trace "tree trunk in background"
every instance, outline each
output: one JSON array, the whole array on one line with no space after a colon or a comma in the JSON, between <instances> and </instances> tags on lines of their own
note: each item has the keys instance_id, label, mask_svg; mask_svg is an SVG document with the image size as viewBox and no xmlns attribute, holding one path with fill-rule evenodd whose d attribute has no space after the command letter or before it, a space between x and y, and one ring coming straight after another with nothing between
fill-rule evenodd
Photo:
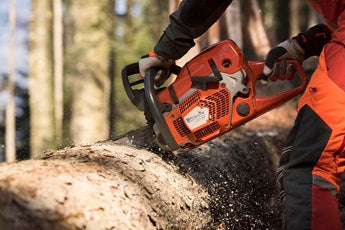
<instances>
[{"instance_id":1,"label":"tree trunk in background","mask_svg":"<svg viewBox=\"0 0 345 230\"><path fill-rule=\"evenodd\" d=\"M63 134L62 130L63 122L63 25L62 0L54 0L54 42L54 83L55 115L56 139L57 145L61 146L62 144Z\"/></svg>"},{"instance_id":2,"label":"tree trunk in background","mask_svg":"<svg viewBox=\"0 0 345 230\"><path fill-rule=\"evenodd\" d=\"M31 122L31 152L32 156L36 156L45 150L56 147L55 137L54 98L53 75L53 47L52 40L53 5L52 1L32 0L32 12L30 28L30 45L29 68L29 86Z\"/></svg>"},{"instance_id":3,"label":"tree trunk in background","mask_svg":"<svg viewBox=\"0 0 345 230\"><path fill-rule=\"evenodd\" d=\"M276 1L277 6L276 7L275 17L276 21L277 35L277 41L278 43L290 38L290 0L285 0L283 1Z\"/></svg>"},{"instance_id":4,"label":"tree trunk in background","mask_svg":"<svg viewBox=\"0 0 345 230\"><path fill-rule=\"evenodd\" d=\"M124 26L125 34L124 32L125 41L126 45L131 45L131 40L132 42L134 34L133 21L133 17L132 13L133 7L133 0L126 0L126 7L125 24L125 28Z\"/></svg>"},{"instance_id":5,"label":"tree trunk in background","mask_svg":"<svg viewBox=\"0 0 345 230\"><path fill-rule=\"evenodd\" d=\"M323 22L323 19L321 15L309 5L307 4L305 4L304 11L306 11L309 13L307 14L306 15L306 22L307 22L303 30L304 31L311 27Z\"/></svg>"},{"instance_id":6,"label":"tree trunk in background","mask_svg":"<svg viewBox=\"0 0 345 230\"><path fill-rule=\"evenodd\" d=\"M109 110L110 84L110 80L108 75L109 67L109 56L111 52L111 35L113 35L114 3L112 0L91 0L87 2L80 0L73 0L69 9L73 18L74 25L73 46L69 51L72 56L71 62L73 77L73 99L72 106L71 135L72 141L76 143L91 143L97 141L106 139L109 134L109 124L108 120Z\"/></svg>"},{"instance_id":7,"label":"tree trunk in background","mask_svg":"<svg viewBox=\"0 0 345 230\"><path fill-rule=\"evenodd\" d=\"M199 46L201 49L225 39L229 38L233 40L242 48L243 47L244 51L249 58L263 57L267 54L270 48L270 44L269 39L264 27L260 9L257 0L246 0L242 1L234 1L215 24L203 35L198 40Z\"/></svg>"},{"instance_id":8,"label":"tree trunk in background","mask_svg":"<svg viewBox=\"0 0 345 230\"><path fill-rule=\"evenodd\" d=\"M262 14L263 22L264 26L272 44L276 44L277 43L276 34L276 22L277 24L275 9L278 3L277 2L279 1L271 0L259 0L260 7L262 10Z\"/></svg>"},{"instance_id":9,"label":"tree trunk in background","mask_svg":"<svg viewBox=\"0 0 345 230\"><path fill-rule=\"evenodd\" d=\"M109 138L111 139L115 137L116 130L115 126L116 118L116 99L117 101L115 83L117 67L115 43L115 41L113 41L113 45L110 52L109 59L109 73L110 87L109 108Z\"/></svg>"},{"instance_id":10,"label":"tree trunk in background","mask_svg":"<svg viewBox=\"0 0 345 230\"><path fill-rule=\"evenodd\" d=\"M242 39L243 41L242 32L241 16L240 1L236 0L232 2L232 3L227 9L224 14L225 18L227 32L228 36L227 37L235 41L240 48L242 48Z\"/></svg>"},{"instance_id":11,"label":"tree trunk in background","mask_svg":"<svg viewBox=\"0 0 345 230\"><path fill-rule=\"evenodd\" d=\"M145 9L145 13L146 13L150 14L149 21L150 25L149 28L148 28L152 37L153 41L158 41L158 40L166 26L168 21L163 19L167 18L168 11L170 2L159 0L151 0L149 4L146 4Z\"/></svg>"},{"instance_id":12,"label":"tree trunk in background","mask_svg":"<svg viewBox=\"0 0 345 230\"><path fill-rule=\"evenodd\" d=\"M305 29L306 25L308 22L308 18L309 12L307 8L306 7L306 3L305 1L295 0L290 0L290 37L296 36L299 33L304 29Z\"/></svg>"},{"instance_id":13,"label":"tree trunk in background","mask_svg":"<svg viewBox=\"0 0 345 230\"><path fill-rule=\"evenodd\" d=\"M74 26L73 18L69 9L71 4L72 0L64 0L64 7L65 9L63 15L63 49L64 53L63 60L63 89L64 87L63 96L63 101L64 105L63 112L64 110L63 119L63 142L64 146L73 144L70 131L72 112L72 101L74 73L74 59L70 52L74 46L73 42Z\"/></svg>"},{"instance_id":14,"label":"tree trunk in background","mask_svg":"<svg viewBox=\"0 0 345 230\"><path fill-rule=\"evenodd\" d=\"M116 103L117 99L116 92L116 83L115 83L117 71L117 63L118 65L116 58L117 53L116 48L116 39L114 33L113 34L109 33L110 38L111 48L109 54L109 75L110 87L109 108L109 137L110 139L114 138L116 131L115 125L116 123L116 112L117 114L116 107ZM118 26L115 22L115 18L113 18L112 22L112 26L114 30ZM116 2L117 1L113 0L114 8L116 8Z\"/></svg>"},{"instance_id":15,"label":"tree trunk in background","mask_svg":"<svg viewBox=\"0 0 345 230\"><path fill-rule=\"evenodd\" d=\"M9 84L8 82L9 99L6 110L6 143L5 141L6 147L6 161L10 162L15 161L16 157L16 130L15 107L15 51L15 39L16 23L16 19L15 0L11 0L10 3L9 15L10 29L10 38L9 61Z\"/></svg>"},{"instance_id":16,"label":"tree trunk in background","mask_svg":"<svg viewBox=\"0 0 345 230\"><path fill-rule=\"evenodd\" d=\"M241 0L242 18L243 25L244 51L247 58L250 59L262 58L269 52L270 48L270 42L264 27L259 6L257 0Z\"/></svg>"},{"instance_id":17,"label":"tree trunk in background","mask_svg":"<svg viewBox=\"0 0 345 230\"><path fill-rule=\"evenodd\" d=\"M208 45L211 45L216 43L220 41L220 23L218 19L209 29L207 32L208 36L207 35L208 39ZM205 47L201 47L202 50Z\"/></svg>"},{"instance_id":18,"label":"tree trunk in background","mask_svg":"<svg viewBox=\"0 0 345 230\"><path fill-rule=\"evenodd\" d=\"M241 16L240 5L238 1L233 1L233 3L228 7L224 13L214 25L204 34L199 38L198 43L200 48L203 49L211 45L226 39L231 39L235 41L241 48L242 44L242 35L241 20Z\"/></svg>"}]
</instances>

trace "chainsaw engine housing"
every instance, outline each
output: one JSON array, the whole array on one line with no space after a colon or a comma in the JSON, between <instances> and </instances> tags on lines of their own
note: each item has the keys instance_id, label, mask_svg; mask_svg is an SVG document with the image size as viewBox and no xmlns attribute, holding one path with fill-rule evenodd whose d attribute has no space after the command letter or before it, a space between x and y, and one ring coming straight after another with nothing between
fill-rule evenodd
<instances>
[{"instance_id":1,"label":"chainsaw engine housing","mask_svg":"<svg viewBox=\"0 0 345 230\"><path fill-rule=\"evenodd\" d=\"M175 141L180 147L187 148L192 148L210 140L221 134L230 130L234 126L231 122L232 117L233 102L236 96L248 97L250 89L246 86L247 80L247 73L243 55L240 50L234 42L228 40L209 48L201 53L186 64L177 77L175 82L166 89L157 94L157 101L162 104L168 104L172 105L171 111L163 112L163 116L168 127ZM159 129L156 129L156 136L161 135ZM164 145L164 143L159 144Z\"/></svg>"}]
</instances>

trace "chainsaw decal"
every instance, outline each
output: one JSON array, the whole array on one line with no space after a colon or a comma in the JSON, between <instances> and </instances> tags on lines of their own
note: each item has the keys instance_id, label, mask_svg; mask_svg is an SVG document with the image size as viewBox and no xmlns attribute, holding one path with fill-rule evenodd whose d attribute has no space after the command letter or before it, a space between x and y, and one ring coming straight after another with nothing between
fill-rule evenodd
<instances>
[{"instance_id":1,"label":"chainsaw decal","mask_svg":"<svg viewBox=\"0 0 345 230\"><path fill-rule=\"evenodd\" d=\"M196 107L187 114L184 118L184 120L186 124L190 130L193 130L205 124L206 124L209 119L209 109L207 108L202 108L198 106L199 107Z\"/></svg>"}]
</instances>

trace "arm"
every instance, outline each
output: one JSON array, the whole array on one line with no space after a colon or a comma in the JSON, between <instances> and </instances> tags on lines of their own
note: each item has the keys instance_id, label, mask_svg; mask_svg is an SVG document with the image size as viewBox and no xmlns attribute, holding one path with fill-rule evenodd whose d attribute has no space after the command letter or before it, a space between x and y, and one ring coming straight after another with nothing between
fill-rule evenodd
<instances>
[{"instance_id":1,"label":"arm","mask_svg":"<svg viewBox=\"0 0 345 230\"><path fill-rule=\"evenodd\" d=\"M183 56L191 48L195 45L193 40L203 34L222 14L232 1L233 0L184 0L177 11L170 16L170 23L159 40L154 49L155 53L165 59L171 59L176 60Z\"/></svg>"}]
</instances>

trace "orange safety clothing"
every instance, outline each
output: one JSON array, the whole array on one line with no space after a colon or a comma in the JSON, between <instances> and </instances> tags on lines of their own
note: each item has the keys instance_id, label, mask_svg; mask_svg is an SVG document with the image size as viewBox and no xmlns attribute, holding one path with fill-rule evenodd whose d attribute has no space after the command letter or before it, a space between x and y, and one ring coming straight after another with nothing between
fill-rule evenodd
<instances>
[{"instance_id":1,"label":"orange safety clothing","mask_svg":"<svg viewBox=\"0 0 345 230\"><path fill-rule=\"evenodd\" d=\"M298 104L298 114L295 125L288 137L287 145L282 154L280 176L283 189L282 193L284 210L283 215L284 229L341 229L341 224L337 196L340 190L339 186L340 176L345 170L345 0L314 0L309 1L316 10L322 14L327 24L333 31L331 40L325 45L319 59L319 64Z\"/></svg>"}]
</instances>

